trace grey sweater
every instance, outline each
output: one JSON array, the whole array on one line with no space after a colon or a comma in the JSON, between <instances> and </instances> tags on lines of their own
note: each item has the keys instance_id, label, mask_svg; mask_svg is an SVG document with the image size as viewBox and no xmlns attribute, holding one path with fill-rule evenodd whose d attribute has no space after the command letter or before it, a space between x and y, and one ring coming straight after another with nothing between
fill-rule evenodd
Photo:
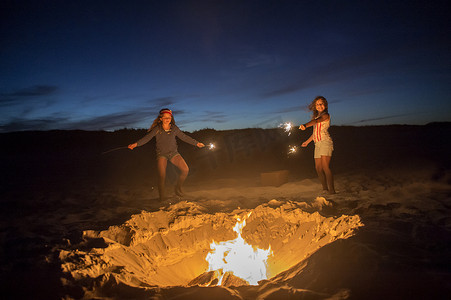
<instances>
[{"instance_id":1,"label":"grey sweater","mask_svg":"<svg viewBox=\"0 0 451 300\"><path fill-rule=\"evenodd\" d=\"M184 133L175 125L171 125L171 129L169 131L165 131L164 129L159 126L154 127L149 133L139 140L137 141L137 145L141 146L147 143L154 137L156 137L156 149L157 155L164 155L172 153L177 152L178 147L177 146L176 137L187 143L191 144L196 146L198 142Z\"/></svg>"}]
</instances>

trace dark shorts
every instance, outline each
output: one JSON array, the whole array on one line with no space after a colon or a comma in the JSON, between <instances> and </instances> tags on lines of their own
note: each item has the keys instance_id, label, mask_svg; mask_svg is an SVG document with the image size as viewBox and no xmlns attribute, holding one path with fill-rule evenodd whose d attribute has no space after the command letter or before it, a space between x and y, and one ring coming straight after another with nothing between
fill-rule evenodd
<instances>
[{"instance_id":1,"label":"dark shorts","mask_svg":"<svg viewBox=\"0 0 451 300\"><path fill-rule=\"evenodd\" d=\"M172 152L168 153L158 153L157 156L157 161L160 158L165 158L169 161L171 161L171 159L178 155L181 155L177 152Z\"/></svg>"}]
</instances>

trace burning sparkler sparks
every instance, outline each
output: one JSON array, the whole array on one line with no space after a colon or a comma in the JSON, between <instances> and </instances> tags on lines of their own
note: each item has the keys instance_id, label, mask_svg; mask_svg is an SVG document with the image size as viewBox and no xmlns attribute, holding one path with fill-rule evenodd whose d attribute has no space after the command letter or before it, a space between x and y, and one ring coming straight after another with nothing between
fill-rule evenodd
<instances>
[{"instance_id":1,"label":"burning sparkler sparks","mask_svg":"<svg viewBox=\"0 0 451 300\"><path fill-rule=\"evenodd\" d=\"M293 126L291 122L286 122L284 123L279 125L279 127L284 129L288 134L289 135L291 134L291 130Z\"/></svg>"},{"instance_id":2,"label":"burning sparkler sparks","mask_svg":"<svg viewBox=\"0 0 451 300\"><path fill-rule=\"evenodd\" d=\"M290 144L288 154L292 154L297 152L297 146L291 146Z\"/></svg>"},{"instance_id":3,"label":"burning sparkler sparks","mask_svg":"<svg viewBox=\"0 0 451 300\"><path fill-rule=\"evenodd\" d=\"M208 149L208 150L212 150L215 149L215 145L212 143L211 143L207 145Z\"/></svg>"}]
</instances>

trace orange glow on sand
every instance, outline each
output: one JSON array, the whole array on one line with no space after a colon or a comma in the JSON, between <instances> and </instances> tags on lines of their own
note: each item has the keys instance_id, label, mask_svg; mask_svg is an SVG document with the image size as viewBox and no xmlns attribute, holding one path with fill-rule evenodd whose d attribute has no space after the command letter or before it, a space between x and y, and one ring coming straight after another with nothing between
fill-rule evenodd
<instances>
[{"instance_id":1,"label":"orange glow on sand","mask_svg":"<svg viewBox=\"0 0 451 300\"><path fill-rule=\"evenodd\" d=\"M303 210L323 210L331 205L326 199L319 197L310 203L272 200L253 209L233 214L221 213L210 214L202 211L203 207L197 203L183 201L155 212L141 212L120 225L111 226L108 230L100 231L86 230L83 235L85 242L95 241L93 248L65 249L60 251L63 272L69 273L74 283L87 287L87 293L94 298L103 294L106 288L112 293L128 289L141 289L145 285L149 294L169 292L174 287L192 288L211 287L213 291L223 287L229 289L242 286L259 286L267 281L276 284L301 271L307 259L320 248L338 239L346 239L353 235L358 227L363 226L358 216L325 217L316 212L310 213Z\"/></svg>"}]
</instances>

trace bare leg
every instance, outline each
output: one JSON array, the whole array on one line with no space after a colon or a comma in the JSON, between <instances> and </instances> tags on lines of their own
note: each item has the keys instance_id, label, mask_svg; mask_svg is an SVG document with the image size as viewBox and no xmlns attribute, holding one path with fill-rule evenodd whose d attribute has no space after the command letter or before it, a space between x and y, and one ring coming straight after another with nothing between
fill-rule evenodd
<instances>
[{"instance_id":1,"label":"bare leg","mask_svg":"<svg viewBox=\"0 0 451 300\"><path fill-rule=\"evenodd\" d=\"M318 177L322 185L323 189L323 190L327 191L328 189L327 185L326 178L323 168L323 162L321 158L315 158L315 166Z\"/></svg>"},{"instance_id":2,"label":"bare leg","mask_svg":"<svg viewBox=\"0 0 451 300\"><path fill-rule=\"evenodd\" d=\"M175 190L175 193L179 196L183 196L182 186L188 174L189 170L189 168L185 161L181 155L177 155L171 159L171 163L172 163L178 168L180 172Z\"/></svg>"},{"instance_id":3,"label":"bare leg","mask_svg":"<svg viewBox=\"0 0 451 300\"><path fill-rule=\"evenodd\" d=\"M159 157L157 161L158 173L158 187L160 200L164 200L165 198L165 183L166 175L167 159L163 157Z\"/></svg>"},{"instance_id":4,"label":"bare leg","mask_svg":"<svg viewBox=\"0 0 451 300\"><path fill-rule=\"evenodd\" d=\"M321 156L322 165L323 171L325 175L327 183L329 193L331 194L335 194L334 182L333 175L329 167L331 159L331 156Z\"/></svg>"}]
</instances>

